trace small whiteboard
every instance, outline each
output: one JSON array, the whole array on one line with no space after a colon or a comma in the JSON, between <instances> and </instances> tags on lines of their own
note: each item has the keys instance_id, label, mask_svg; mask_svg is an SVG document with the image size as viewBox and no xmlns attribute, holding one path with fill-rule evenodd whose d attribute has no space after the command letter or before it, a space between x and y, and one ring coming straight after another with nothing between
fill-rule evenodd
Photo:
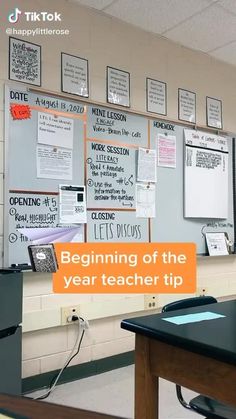
<instances>
[{"instance_id":1,"label":"small whiteboard","mask_svg":"<svg viewBox=\"0 0 236 419\"><path fill-rule=\"evenodd\" d=\"M191 218L213 218L224 219L228 218L228 180L229 176L228 169L228 142L226 138L211 134L185 129L185 170L184 193L184 216Z\"/></svg>"}]
</instances>

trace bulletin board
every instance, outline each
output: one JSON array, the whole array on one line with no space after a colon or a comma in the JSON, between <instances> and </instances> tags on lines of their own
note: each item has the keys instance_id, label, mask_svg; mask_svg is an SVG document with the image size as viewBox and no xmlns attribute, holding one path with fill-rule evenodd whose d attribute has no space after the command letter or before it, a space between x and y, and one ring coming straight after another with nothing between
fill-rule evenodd
<instances>
[{"instance_id":1,"label":"bulletin board","mask_svg":"<svg viewBox=\"0 0 236 419\"><path fill-rule=\"evenodd\" d=\"M176 125L118 109L90 104L66 97L28 90L25 86L7 85L5 91L5 195L4 228L4 266L29 262L27 247L31 243L26 236L19 232L19 228L55 228L62 227L59 222L59 185L86 185L87 223L81 226L81 232L72 238L68 234L68 240L79 242L83 241L94 242L98 241L127 242L161 242L166 241L175 242L196 242L198 254L206 254L204 231L227 231L230 238L234 241L233 216L232 141L229 137L229 217L225 220L187 219L183 217L183 198L184 126ZM136 218L136 204L135 189L137 178L138 147L156 148L157 135L161 134L166 135L170 134L176 136L176 168L157 167L156 200L156 217L152 219ZM68 140L71 148L64 148L65 144L44 144L44 139L39 141L39 130L45 119L47 123L51 120L61 121L69 126ZM53 178L54 166L48 168L48 155L50 146L56 154L61 151L53 161L57 178ZM67 163L60 168L60 159ZM45 179L44 170L47 174Z\"/></svg>"},{"instance_id":2,"label":"bulletin board","mask_svg":"<svg viewBox=\"0 0 236 419\"><path fill-rule=\"evenodd\" d=\"M197 253L201 255L207 254L205 239L205 232L227 232L230 239L234 243L234 227L233 206L234 202L233 187L232 150L233 139L228 137L229 158L228 159L228 218L224 219L184 218L184 171L185 157L184 126L165 123L159 123L154 120L151 123L151 142L150 147L155 149L158 134L171 135L176 136L176 168L157 167L156 217L151 222L151 241L188 242L194 242L197 246Z\"/></svg>"}]
</instances>

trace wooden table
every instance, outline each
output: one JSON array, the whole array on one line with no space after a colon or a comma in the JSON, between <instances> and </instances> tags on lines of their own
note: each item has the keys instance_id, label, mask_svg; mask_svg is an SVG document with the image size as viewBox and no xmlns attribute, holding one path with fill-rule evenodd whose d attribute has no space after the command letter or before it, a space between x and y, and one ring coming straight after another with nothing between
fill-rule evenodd
<instances>
[{"instance_id":1,"label":"wooden table","mask_svg":"<svg viewBox=\"0 0 236 419\"><path fill-rule=\"evenodd\" d=\"M25 397L12 396L0 394L0 414L2 410L6 411L6 415L16 414L18 418L37 419L53 419L51 418L60 419L120 419L117 417L113 416L70 407L39 401L35 401Z\"/></svg>"},{"instance_id":2,"label":"wooden table","mask_svg":"<svg viewBox=\"0 0 236 419\"><path fill-rule=\"evenodd\" d=\"M236 407L236 301L225 302L160 314L124 320L121 327L125 329L136 333L135 360L135 419L158 419L158 377L163 378L230 405ZM182 325L176 325L165 321L161 318L192 313L199 313L207 311L222 314L226 317L214 320L210 320Z\"/></svg>"}]
</instances>

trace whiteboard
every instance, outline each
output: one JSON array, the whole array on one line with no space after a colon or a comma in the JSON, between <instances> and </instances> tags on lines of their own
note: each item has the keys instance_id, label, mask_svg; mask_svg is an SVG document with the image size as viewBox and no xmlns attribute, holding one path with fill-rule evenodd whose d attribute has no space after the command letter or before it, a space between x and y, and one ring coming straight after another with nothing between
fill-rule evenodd
<instances>
[{"instance_id":1,"label":"whiteboard","mask_svg":"<svg viewBox=\"0 0 236 419\"><path fill-rule=\"evenodd\" d=\"M184 126L123 111L104 106L86 104L81 101L67 97L32 91L21 85L7 85L5 95L5 196L4 219L4 262L6 267L14 263L25 263L29 261L27 248L30 242L24 235L19 232L18 228L37 227L54 228L59 226L58 203L59 184L84 185L86 189L87 201L87 223L83 228L82 240L92 242L100 241L127 242L193 242L197 244L197 252L205 255L206 249L204 233L208 231L226 231L230 239L234 241L233 210L232 145L231 137L227 139L229 156L228 163L228 211L226 219L198 218L184 218ZM36 152L38 143L38 121L39 113L73 120L73 128L72 179L37 178ZM156 149L158 134L169 134L176 137L176 168L157 166L156 201L156 216L152 220L137 218L135 209L136 201L137 160L139 147ZM11 105L23 105L29 107L30 117L20 120L14 119L11 110Z\"/></svg>"},{"instance_id":2,"label":"whiteboard","mask_svg":"<svg viewBox=\"0 0 236 419\"><path fill-rule=\"evenodd\" d=\"M228 181L228 214L226 219L198 218L184 218L184 157L185 153L184 146L184 126L160 121L154 120L150 122L151 142L151 148L155 148L157 143L158 133L176 136L176 169L163 167L157 167L157 174L156 209L156 218L151 221L151 240L159 242L194 242L197 246L197 253L205 255L207 251L204 233L210 231L227 232L231 240L234 241L233 197L232 157L232 138L227 138L229 154Z\"/></svg>"},{"instance_id":3,"label":"whiteboard","mask_svg":"<svg viewBox=\"0 0 236 419\"><path fill-rule=\"evenodd\" d=\"M84 104L76 100L29 91L24 86L6 86L5 98L6 102L6 138L6 164L5 171L6 175L5 204L4 261L5 265L28 263L28 253L27 248L30 243L26 236L19 231L20 228L59 228L59 184L76 185L85 185L87 194L88 221L84 230L84 240L95 241L99 240L148 242L149 238L149 227L148 220L137 220L135 213L135 188L137 152L139 145L148 146L148 121L144 118L116 110ZM61 147L67 146L64 150L72 150L72 180L68 180L69 170L63 179L43 178L36 175L42 171L37 170L37 151L40 145L40 158L43 154L41 148L44 147L46 157L50 154L47 147ZM29 106L30 111L30 117L18 120L13 118L11 107L17 105ZM111 224L95 219L91 210L116 212ZM67 119L69 123L67 135L59 135ZM51 136L50 131L45 133L44 126L56 128L56 135Z\"/></svg>"},{"instance_id":4,"label":"whiteboard","mask_svg":"<svg viewBox=\"0 0 236 419\"><path fill-rule=\"evenodd\" d=\"M84 117L87 108L82 103L65 100L55 97L30 92L24 87L6 86L5 93L5 104L6 108L5 117L5 186L4 235L4 266L29 262L27 247L30 243L26 236L19 232L18 228L58 227L58 211L59 183L69 183L62 180L37 178L36 150L37 146L38 114L43 111L46 115L69 117L74 123L73 142L72 180L73 184L84 184L84 155L81 151L84 143ZM30 118L19 120L14 120L9 109L16 104L30 107Z\"/></svg>"},{"instance_id":5,"label":"whiteboard","mask_svg":"<svg viewBox=\"0 0 236 419\"><path fill-rule=\"evenodd\" d=\"M185 141L184 184L184 211L185 217L194 218L209 218L227 219L228 215L228 199L229 189L228 184L229 180L228 167L229 154L228 143L228 139L209 133L204 133L200 131L184 129Z\"/></svg>"}]
</instances>

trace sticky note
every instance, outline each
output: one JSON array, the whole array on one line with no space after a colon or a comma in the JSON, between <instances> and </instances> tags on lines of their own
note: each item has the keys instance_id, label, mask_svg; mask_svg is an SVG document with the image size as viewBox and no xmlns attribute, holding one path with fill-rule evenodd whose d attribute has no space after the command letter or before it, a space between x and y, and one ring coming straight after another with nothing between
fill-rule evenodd
<instances>
[{"instance_id":1,"label":"sticky note","mask_svg":"<svg viewBox=\"0 0 236 419\"><path fill-rule=\"evenodd\" d=\"M205 312L190 314L177 316L166 318L162 318L162 320L178 325L192 323L208 320L212 320L225 317L224 315L212 312L207 312L209 311Z\"/></svg>"}]
</instances>

